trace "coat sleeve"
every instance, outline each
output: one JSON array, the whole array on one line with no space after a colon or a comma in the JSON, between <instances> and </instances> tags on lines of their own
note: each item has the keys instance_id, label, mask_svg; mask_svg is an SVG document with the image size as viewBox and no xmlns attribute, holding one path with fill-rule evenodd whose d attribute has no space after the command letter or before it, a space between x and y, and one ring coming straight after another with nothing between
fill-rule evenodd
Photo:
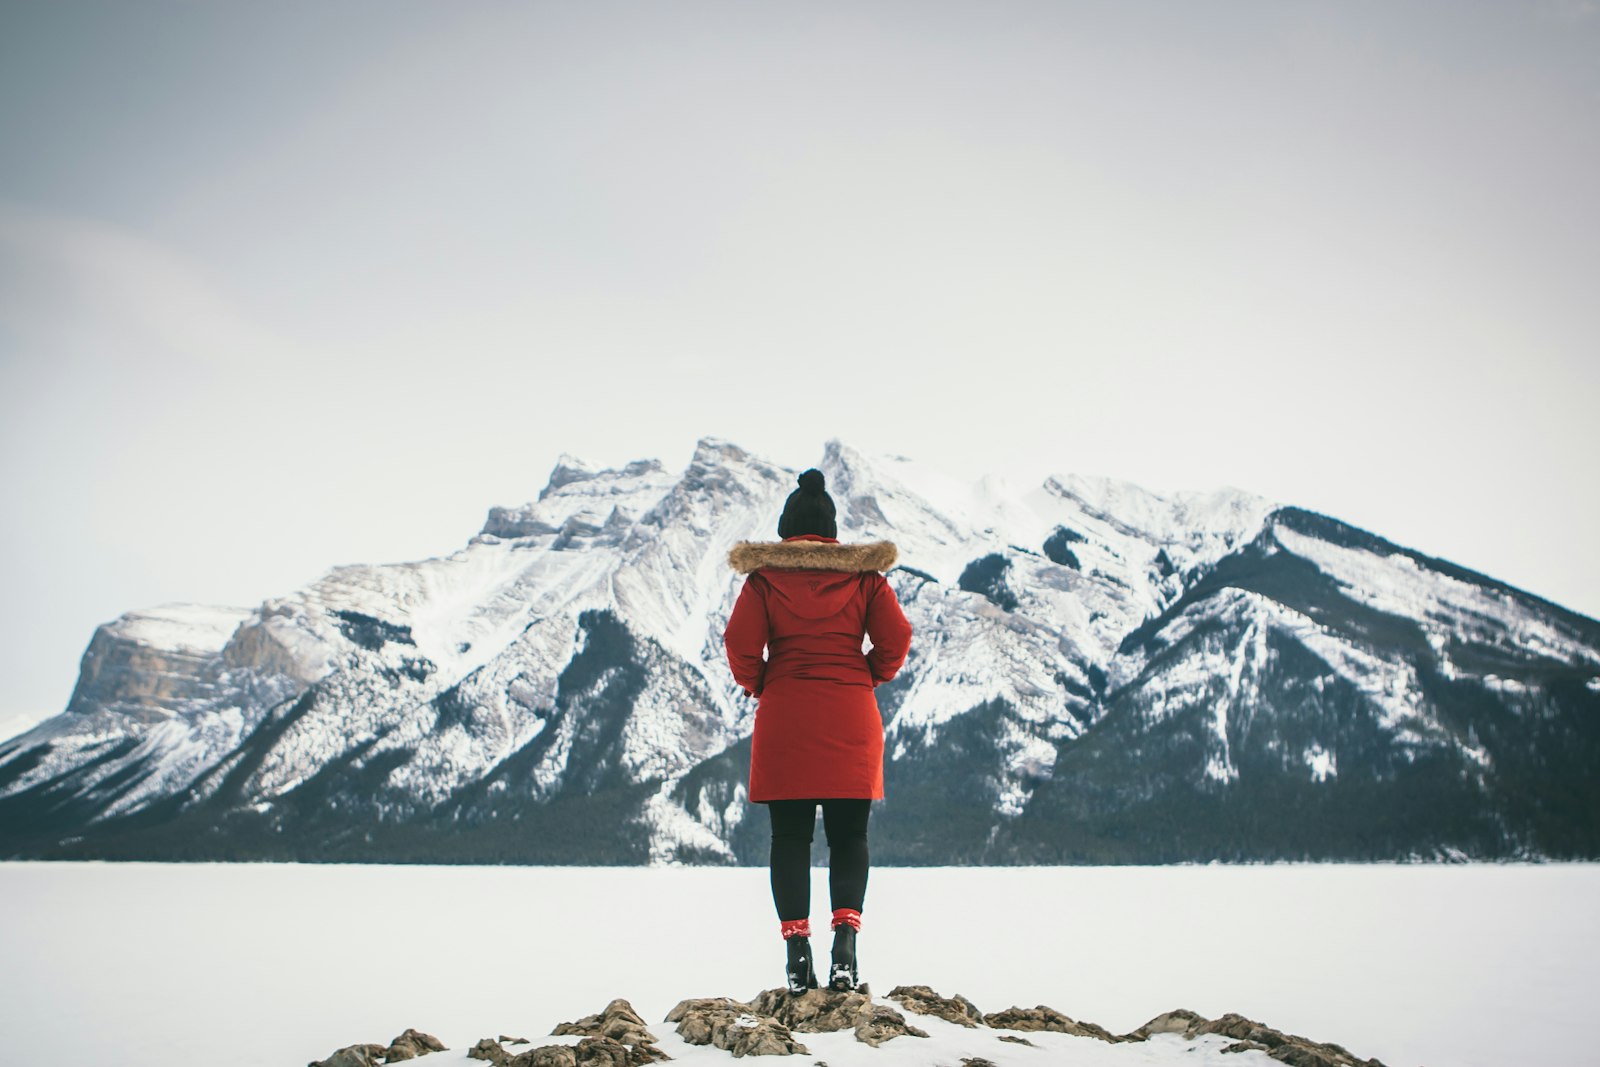
<instances>
[{"instance_id":1,"label":"coat sleeve","mask_svg":"<svg viewBox=\"0 0 1600 1067\"><path fill-rule=\"evenodd\" d=\"M912 635L912 627L904 614L892 587L886 579L879 575L868 603L865 628L873 646L867 656L869 666L875 685L891 680L901 668L908 654Z\"/></svg>"},{"instance_id":2,"label":"coat sleeve","mask_svg":"<svg viewBox=\"0 0 1600 1067\"><path fill-rule=\"evenodd\" d=\"M745 582L737 598L723 635L725 649L732 675L748 696L759 696L762 690L765 661L763 654L768 640L768 619L765 599L766 581L752 574Z\"/></svg>"}]
</instances>

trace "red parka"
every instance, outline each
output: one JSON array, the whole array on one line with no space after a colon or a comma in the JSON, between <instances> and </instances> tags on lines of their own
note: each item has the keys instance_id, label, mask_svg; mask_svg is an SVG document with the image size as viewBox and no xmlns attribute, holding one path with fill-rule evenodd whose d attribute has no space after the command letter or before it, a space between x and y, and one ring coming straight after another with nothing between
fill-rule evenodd
<instances>
[{"instance_id":1,"label":"red parka","mask_svg":"<svg viewBox=\"0 0 1600 1067\"><path fill-rule=\"evenodd\" d=\"M783 799L882 798L884 730L874 694L875 686L894 677L908 655L912 630L887 579L879 572L893 566L897 552L892 542L842 544L835 539L806 534L776 542L740 542L729 554L730 565L747 575L723 635L732 676L748 695L759 697L753 734L748 799L754 803ZM871 639L871 651L863 653L863 635Z\"/></svg>"}]
</instances>

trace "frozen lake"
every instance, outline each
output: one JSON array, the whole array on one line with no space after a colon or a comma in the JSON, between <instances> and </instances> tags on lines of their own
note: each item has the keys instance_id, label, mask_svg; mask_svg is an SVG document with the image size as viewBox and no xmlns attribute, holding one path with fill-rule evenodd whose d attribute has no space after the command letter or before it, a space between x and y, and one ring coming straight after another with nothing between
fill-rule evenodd
<instances>
[{"instance_id":1,"label":"frozen lake","mask_svg":"<svg viewBox=\"0 0 1600 1067\"><path fill-rule=\"evenodd\" d=\"M539 1038L558 1022L598 1011L613 997L626 997L653 1024L685 996L748 996L781 982L783 953L763 868L509 868L1 863L0 876L0 1060L11 1067L88 1062L133 1067L182 1067L222 1062L248 1067L297 1067L354 1041L386 1041L410 1025L437 1035L455 1050L503 1032ZM861 941L862 975L880 996L897 983L927 983L942 994L963 993L985 1011L1042 1004L1121 1033L1178 1006L1214 1017L1229 1011L1399 1067L1501 1067L1517 1063L1600 1064L1590 1012L1600 988L1600 865L1426 866L1351 865L1131 868L875 868L870 876ZM813 923L822 930L827 913L825 870L813 869Z\"/></svg>"}]
</instances>

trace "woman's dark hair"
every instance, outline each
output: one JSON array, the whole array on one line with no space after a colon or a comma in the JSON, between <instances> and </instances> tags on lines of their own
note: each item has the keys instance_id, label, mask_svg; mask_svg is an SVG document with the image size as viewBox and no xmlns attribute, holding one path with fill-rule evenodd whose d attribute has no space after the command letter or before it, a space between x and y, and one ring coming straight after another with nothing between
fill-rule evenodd
<instances>
[{"instance_id":1,"label":"woman's dark hair","mask_svg":"<svg viewBox=\"0 0 1600 1067\"><path fill-rule=\"evenodd\" d=\"M814 534L837 539L836 511L834 501L825 489L825 478L820 470L813 468L801 473L797 479L799 487L789 495L778 523L779 538L786 538L804 534Z\"/></svg>"}]
</instances>

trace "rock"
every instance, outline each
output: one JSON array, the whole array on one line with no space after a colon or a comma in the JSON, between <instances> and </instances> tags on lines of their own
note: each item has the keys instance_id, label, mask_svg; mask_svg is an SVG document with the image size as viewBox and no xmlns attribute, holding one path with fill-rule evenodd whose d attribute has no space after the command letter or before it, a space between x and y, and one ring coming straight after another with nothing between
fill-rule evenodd
<instances>
[{"instance_id":1,"label":"rock","mask_svg":"<svg viewBox=\"0 0 1600 1067\"><path fill-rule=\"evenodd\" d=\"M468 1057L489 1062L501 1067L508 1063L512 1057L499 1043L489 1038L483 1038L467 1051Z\"/></svg>"},{"instance_id":2,"label":"rock","mask_svg":"<svg viewBox=\"0 0 1600 1067\"><path fill-rule=\"evenodd\" d=\"M542 1045L537 1048L531 1048L525 1053L518 1053L510 1062L510 1067L578 1067L578 1050L570 1045Z\"/></svg>"},{"instance_id":3,"label":"rock","mask_svg":"<svg viewBox=\"0 0 1600 1067\"><path fill-rule=\"evenodd\" d=\"M1156 1033L1187 1033L1193 1027L1207 1021L1203 1016L1187 1009L1175 1009L1154 1018L1136 1030L1124 1036L1124 1040L1141 1041Z\"/></svg>"},{"instance_id":4,"label":"rock","mask_svg":"<svg viewBox=\"0 0 1600 1067\"><path fill-rule=\"evenodd\" d=\"M1270 1049L1283 1045L1291 1041L1290 1037L1235 1013L1228 1013L1218 1019L1209 1021L1200 1018L1191 1028L1196 1035L1212 1033L1240 1040L1247 1040ZM1305 1039L1294 1038L1295 1042Z\"/></svg>"},{"instance_id":5,"label":"rock","mask_svg":"<svg viewBox=\"0 0 1600 1067\"><path fill-rule=\"evenodd\" d=\"M1346 1067L1357 1064L1381 1067L1378 1060L1359 1060L1337 1046L1295 1039L1268 1052L1269 1057L1294 1067Z\"/></svg>"},{"instance_id":6,"label":"rock","mask_svg":"<svg viewBox=\"0 0 1600 1067\"><path fill-rule=\"evenodd\" d=\"M668 1014L665 1021L677 1023L677 1032L688 1044L710 1045L730 1051L734 1056L810 1054L805 1046L795 1041L789 1028L775 1017L758 1013L752 1005L726 998L694 998L679 1002Z\"/></svg>"},{"instance_id":7,"label":"rock","mask_svg":"<svg viewBox=\"0 0 1600 1067\"><path fill-rule=\"evenodd\" d=\"M654 1043L659 1039L648 1030L644 1021L635 1011L626 999L616 998L611 1001L601 1013L588 1016L574 1022L562 1022L551 1031L552 1036L571 1035L604 1036L625 1044L641 1045Z\"/></svg>"},{"instance_id":8,"label":"rock","mask_svg":"<svg viewBox=\"0 0 1600 1067\"><path fill-rule=\"evenodd\" d=\"M663 1051L648 1044L629 1045L606 1036L585 1036L574 1045L552 1045L540 1046L520 1053L509 1061L508 1067L640 1067L660 1059L670 1059Z\"/></svg>"},{"instance_id":9,"label":"rock","mask_svg":"<svg viewBox=\"0 0 1600 1067\"><path fill-rule=\"evenodd\" d=\"M694 998L681 1001L669 1012L663 1021L677 1023L676 1031L688 1043L698 1045L711 1044L719 1021L724 1025L739 1015L749 1011L749 1005L725 998Z\"/></svg>"},{"instance_id":10,"label":"rock","mask_svg":"<svg viewBox=\"0 0 1600 1067\"><path fill-rule=\"evenodd\" d=\"M977 1007L959 993L950 998L942 997L925 985L897 986L889 992L888 998L899 1002L908 1010L918 1014L935 1016L966 1027L977 1027L983 1024L983 1016Z\"/></svg>"},{"instance_id":11,"label":"rock","mask_svg":"<svg viewBox=\"0 0 1600 1067\"><path fill-rule=\"evenodd\" d=\"M918 1027L908 1025L902 1014L889 1006L869 1003L868 1009L858 1014L854 1031L857 1040L875 1047L895 1037L906 1035L924 1038L930 1036Z\"/></svg>"},{"instance_id":12,"label":"rock","mask_svg":"<svg viewBox=\"0 0 1600 1067\"><path fill-rule=\"evenodd\" d=\"M719 1047L735 1056L810 1054L794 1034L852 1030L857 1041L876 1047L898 1036L929 1037L892 1007L874 1002L866 985L848 993L816 988L794 997L782 988L763 990L748 1003L725 997L683 999L665 1017L687 1044ZM1157 1034L1179 1034L1190 1040L1209 1034L1228 1039L1222 1053L1258 1051L1289 1067L1385 1067L1378 1059L1362 1060L1339 1045L1287 1034L1233 1012L1212 1020L1184 1008L1162 1013L1128 1035L1114 1035L1092 1023L1080 1022L1044 1005L985 1014L960 994L945 998L924 985L896 986L887 996L912 1013L935 1016L964 1027L983 1025L1004 1030L1059 1032L1109 1042L1142 1042ZM543 1045L511 1055L501 1043L528 1045L528 1039L501 1034L498 1041L484 1037L468 1050L466 1056L501 1067L646 1067L671 1058L654 1044L658 1040L626 999L616 997L599 1013L556 1025L552 1034L578 1036L577 1044ZM437 1037L409 1028L386 1046L372 1043L346 1046L307 1067L380 1067L447 1049ZM990 1060L977 1056L962 1058L962 1067L994 1067ZM1039 1048L1019 1034L997 1034L997 1040Z\"/></svg>"},{"instance_id":13,"label":"rock","mask_svg":"<svg viewBox=\"0 0 1600 1067\"><path fill-rule=\"evenodd\" d=\"M405 1032L393 1039L383 1054L385 1063L391 1063L414 1058L434 1052L447 1051L438 1037L409 1028Z\"/></svg>"},{"instance_id":14,"label":"rock","mask_svg":"<svg viewBox=\"0 0 1600 1067\"><path fill-rule=\"evenodd\" d=\"M385 1046L367 1043L348 1046L337 1050L324 1060L311 1062L307 1067L375 1067L382 1062L381 1058L386 1050Z\"/></svg>"},{"instance_id":15,"label":"rock","mask_svg":"<svg viewBox=\"0 0 1600 1067\"><path fill-rule=\"evenodd\" d=\"M1083 1037L1090 1037L1111 1043L1115 1043L1126 1039L1113 1034L1096 1024L1077 1021L1047 1006L1039 1005L1031 1009L1013 1007L1000 1012L982 1015L983 1022L990 1027L1029 1031L1045 1031L1060 1032Z\"/></svg>"},{"instance_id":16,"label":"rock","mask_svg":"<svg viewBox=\"0 0 1600 1067\"><path fill-rule=\"evenodd\" d=\"M1380 1061L1359 1059L1339 1045L1319 1042L1273 1029L1236 1013L1229 1013L1215 1020L1209 1020L1191 1011L1181 1009L1160 1015L1126 1036L1123 1040L1142 1041L1156 1033L1181 1033L1189 1040L1208 1033L1235 1039L1224 1051L1265 1050L1271 1058L1294 1067L1383 1067Z\"/></svg>"},{"instance_id":17,"label":"rock","mask_svg":"<svg viewBox=\"0 0 1600 1067\"><path fill-rule=\"evenodd\" d=\"M762 990L750 1003L754 1012L778 1019L793 1031L810 1033L831 1032L855 1028L858 1014L870 1007L871 997L858 991L840 992L822 988L810 989L800 996L790 995L785 988Z\"/></svg>"},{"instance_id":18,"label":"rock","mask_svg":"<svg viewBox=\"0 0 1600 1067\"><path fill-rule=\"evenodd\" d=\"M1316 1042L1298 1035L1287 1034L1234 1013L1229 1013L1215 1020L1199 1020L1193 1027L1192 1036L1211 1033L1235 1039L1235 1043L1244 1043L1266 1050L1269 1056L1292 1067L1382 1067L1379 1061L1359 1059L1337 1044Z\"/></svg>"},{"instance_id":19,"label":"rock","mask_svg":"<svg viewBox=\"0 0 1600 1067\"><path fill-rule=\"evenodd\" d=\"M735 1056L809 1054L809 1050L803 1045L795 1041L790 1031L775 1020L747 1014L740 1016L734 1021L729 1031L735 1036L727 1047Z\"/></svg>"},{"instance_id":20,"label":"rock","mask_svg":"<svg viewBox=\"0 0 1600 1067\"><path fill-rule=\"evenodd\" d=\"M510 1067L577 1067L577 1054L573 1045L549 1045L539 1047L520 1053L510 1061Z\"/></svg>"},{"instance_id":21,"label":"rock","mask_svg":"<svg viewBox=\"0 0 1600 1067\"><path fill-rule=\"evenodd\" d=\"M774 1017L793 1031L809 1033L853 1030L858 1040L875 1047L895 1037L905 1035L927 1037L926 1032L906 1024L903 1016L891 1007L874 1004L869 993L861 990L842 992L822 988L810 989L798 996L791 995L783 987L761 991L751 1002L752 1011Z\"/></svg>"},{"instance_id":22,"label":"rock","mask_svg":"<svg viewBox=\"0 0 1600 1067\"><path fill-rule=\"evenodd\" d=\"M659 1058L666 1058L664 1054L645 1043L630 1045L604 1035L583 1037L574 1048L577 1064L593 1067L638 1067Z\"/></svg>"}]
</instances>

